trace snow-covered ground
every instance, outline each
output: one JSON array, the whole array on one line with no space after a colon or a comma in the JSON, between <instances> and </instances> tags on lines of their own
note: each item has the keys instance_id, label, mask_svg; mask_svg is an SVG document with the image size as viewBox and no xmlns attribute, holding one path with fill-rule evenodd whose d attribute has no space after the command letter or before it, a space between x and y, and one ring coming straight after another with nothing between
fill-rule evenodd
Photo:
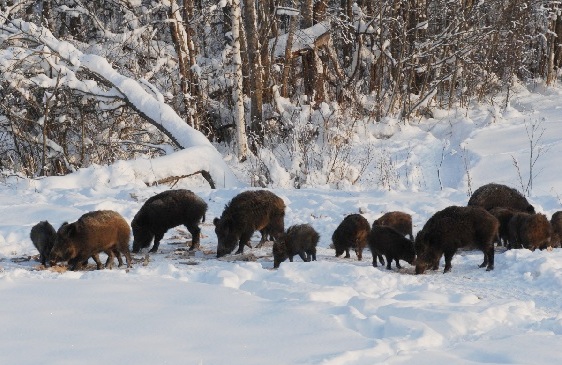
<instances>
[{"instance_id":1,"label":"snow-covered ground","mask_svg":"<svg viewBox=\"0 0 562 365\"><path fill-rule=\"evenodd\" d=\"M489 107L437 114L435 119L407 125L375 126L392 129L393 137L385 141L388 151L409 150L410 173L415 173L420 184L402 184L398 190L374 189L376 177L367 177L345 191L320 187L296 190L279 187L272 190L287 202L285 226L309 222L321 235L317 262L283 262L278 270L272 270L271 246L245 251L257 260L241 261L232 256L220 261L215 258L216 240L212 219L220 215L226 203L243 189L233 188L209 189L200 178L181 180L175 188L190 188L210 205L203 228L202 249L190 257L185 249L190 237L183 226L168 231L158 253L145 260L145 252L135 255L133 269L70 271L40 269L28 232L38 221L47 219L56 227L91 210L110 209L120 212L129 222L147 198L168 188L164 186L147 188L144 181L150 181L136 168L132 174L124 162L118 168L91 167L71 176L30 181L13 177L6 177L0 186L0 364L33 364L45 362L90 364L108 362L139 364L450 364L554 364L562 354L562 249L532 252L526 250L496 251L495 268L491 273L477 267L484 255L476 251L463 251L454 256L452 271L445 275L438 271L415 276L412 267L404 262L402 270L371 267L371 255L367 250L362 261L334 257L334 250L329 248L333 231L346 214L362 212L370 222L386 211L401 210L412 214L416 233L433 213L450 205L466 205L469 180L471 189L493 181L521 188L513 157L519 161L523 181L528 173L529 143L524 126L539 120L545 131L540 144L543 150L533 169L540 173L534 180L530 202L549 217L562 208L562 185L559 158L562 153L562 90L554 89L529 92L522 91L507 110Z\"/></svg>"}]
</instances>

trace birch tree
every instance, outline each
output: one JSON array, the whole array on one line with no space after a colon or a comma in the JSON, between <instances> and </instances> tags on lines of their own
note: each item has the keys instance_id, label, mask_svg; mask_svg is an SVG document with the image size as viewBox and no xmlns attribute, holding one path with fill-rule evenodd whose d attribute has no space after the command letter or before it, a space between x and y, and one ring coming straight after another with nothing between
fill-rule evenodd
<instances>
[{"instance_id":1,"label":"birch tree","mask_svg":"<svg viewBox=\"0 0 562 365\"><path fill-rule=\"evenodd\" d=\"M200 129L195 106L195 102L198 93L197 90L196 74L192 73L192 68L195 64L194 46L188 25L182 14L189 16L188 9L193 7L189 4L190 0L183 0L183 13L175 0L171 0L169 10L170 30L177 56L181 92L186 115L188 119L188 123L195 129Z\"/></svg>"},{"instance_id":2,"label":"birch tree","mask_svg":"<svg viewBox=\"0 0 562 365\"><path fill-rule=\"evenodd\" d=\"M250 130L252 134L252 149L255 154L257 151L257 145L262 145L263 141L263 83L261 59L260 54L259 33L257 27L255 0L244 0L244 11L247 37L248 65L250 80L250 98L251 102L250 109Z\"/></svg>"},{"instance_id":3,"label":"birch tree","mask_svg":"<svg viewBox=\"0 0 562 365\"><path fill-rule=\"evenodd\" d=\"M239 161L243 161L247 160L248 148L246 129L244 105L242 63L240 39L241 13L241 7L240 0L232 0L232 14L231 18L232 24L232 62L234 67L233 74L233 86L234 122L236 126L237 151Z\"/></svg>"}]
</instances>

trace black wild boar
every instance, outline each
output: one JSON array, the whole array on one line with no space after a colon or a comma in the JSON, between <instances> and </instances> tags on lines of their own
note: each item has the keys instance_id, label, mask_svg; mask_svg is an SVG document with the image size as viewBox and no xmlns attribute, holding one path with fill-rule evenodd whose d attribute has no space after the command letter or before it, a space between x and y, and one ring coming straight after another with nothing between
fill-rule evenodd
<instances>
[{"instance_id":1,"label":"black wild boar","mask_svg":"<svg viewBox=\"0 0 562 365\"><path fill-rule=\"evenodd\" d=\"M127 260L127 267L131 267L131 259L129 247L130 231L129 226L125 220L119 213L109 210L101 210L87 213L83 215L74 223L63 223L57 232L57 236L55 244L51 252L51 260L55 262L67 261L71 270L75 270L80 269L90 256L95 260L99 270L102 266L98 256L99 252L104 252L108 254L108 260L106 263L110 269L113 263L113 254L118 253L118 259L120 258L120 254L124 254Z\"/></svg>"},{"instance_id":2,"label":"black wild boar","mask_svg":"<svg viewBox=\"0 0 562 365\"><path fill-rule=\"evenodd\" d=\"M345 259L350 257L349 249L353 248L357 255L358 261L362 260L362 252L367 244L367 239L371 229L370 225L366 218L359 214L351 214L346 216L333 233L332 240L336 252L335 256L338 257L345 251Z\"/></svg>"},{"instance_id":3,"label":"black wild boar","mask_svg":"<svg viewBox=\"0 0 562 365\"><path fill-rule=\"evenodd\" d=\"M552 229L551 245L554 249L561 246L562 232L562 211L557 211L552 215L550 223L551 223Z\"/></svg>"},{"instance_id":4,"label":"black wild boar","mask_svg":"<svg viewBox=\"0 0 562 365\"><path fill-rule=\"evenodd\" d=\"M414 243L408 239L400 232L389 226L380 226L375 225L374 224L368 237L368 242L370 249L373 254L373 266L377 268L377 256L382 255L386 256L387 265L387 269L391 271L391 266L392 260L395 260L397 268L402 268L398 260L403 260L413 265L415 261L415 256Z\"/></svg>"},{"instance_id":5,"label":"black wild boar","mask_svg":"<svg viewBox=\"0 0 562 365\"><path fill-rule=\"evenodd\" d=\"M437 268L441 255L445 256L445 273L451 270L451 260L458 248L463 247L476 247L484 252L484 261L479 267L487 267L487 272L494 269L494 243L498 236L499 222L494 216L482 208L473 206L465 207L451 206L436 213L428 220L421 231L417 234L415 242L416 260L416 274L423 274L428 267Z\"/></svg>"},{"instance_id":6,"label":"black wild boar","mask_svg":"<svg viewBox=\"0 0 562 365\"><path fill-rule=\"evenodd\" d=\"M192 236L192 242L189 249L191 251L198 248L200 244L200 232L199 223L205 221L205 214L207 210L207 205L204 200L189 190L183 189L171 190L160 193L148 199L134 217L131 223L134 239L132 252L137 253L143 248L147 248L154 238L154 244L152 248L149 252L157 252L161 240L166 232L171 228L181 225L185 226Z\"/></svg>"},{"instance_id":7,"label":"black wild boar","mask_svg":"<svg viewBox=\"0 0 562 365\"><path fill-rule=\"evenodd\" d=\"M516 211L531 213L535 213L535 209L520 192L513 188L507 187L509 186L494 183L490 183L482 186L475 191L470 198L467 205L470 206L479 206L489 211L491 208L500 207L509 208Z\"/></svg>"},{"instance_id":8,"label":"black wild boar","mask_svg":"<svg viewBox=\"0 0 562 365\"><path fill-rule=\"evenodd\" d=\"M49 258L56 239L56 232L52 225L47 221L42 221L32 227L30 234L30 238L32 242L40 254L40 260L43 265L46 266L46 262Z\"/></svg>"},{"instance_id":9,"label":"black wild boar","mask_svg":"<svg viewBox=\"0 0 562 365\"><path fill-rule=\"evenodd\" d=\"M281 262L282 262L289 258L290 262L293 262L293 256L298 254L304 262L316 261L316 247L320 237L318 233L313 227L308 224L302 224L298 225L294 225L288 228L286 233L279 235L278 239L274 242L273 246L274 268L278 268Z\"/></svg>"},{"instance_id":10,"label":"black wild boar","mask_svg":"<svg viewBox=\"0 0 562 365\"><path fill-rule=\"evenodd\" d=\"M516 212L512 209L500 207L495 207L488 211L498 219L500 224L499 229L499 234L498 245L502 244L507 247L509 243L509 223L511 219Z\"/></svg>"},{"instance_id":11,"label":"black wild boar","mask_svg":"<svg viewBox=\"0 0 562 365\"><path fill-rule=\"evenodd\" d=\"M399 211L394 211L392 212L388 212L373 222L373 226L388 226L393 228L400 233L405 236L409 236L411 241L413 241L412 226L412 216L407 213Z\"/></svg>"},{"instance_id":12,"label":"black wild boar","mask_svg":"<svg viewBox=\"0 0 562 365\"><path fill-rule=\"evenodd\" d=\"M550 223L544 214L530 214L521 212L513 215L509 223L509 243L508 248L526 248L533 251L538 248L542 250L549 246L552 233L552 228Z\"/></svg>"},{"instance_id":13,"label":"black wild boar","mask_svg":"<svg viewBox=\"0 0 562 365\"><path fill-rule=\"evenodd\" d=\"M269 235L274 237L275 239L284 232L285 204L283 200L272 192L265 190L251 190L240 193L236 196L226 205L221 217L213 220L218 241L217 250L217 258L231 253L238 243L236 254L243 253L244 246L249 244L250 238L256 230L262 232L262 237L258 247L261 246Z\"/></svg>"}]
</instances>

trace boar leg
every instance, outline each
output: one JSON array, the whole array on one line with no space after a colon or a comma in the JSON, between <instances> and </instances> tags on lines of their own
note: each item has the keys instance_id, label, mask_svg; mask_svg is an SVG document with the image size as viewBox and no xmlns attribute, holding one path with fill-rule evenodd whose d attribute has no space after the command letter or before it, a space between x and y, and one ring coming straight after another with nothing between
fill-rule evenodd
<instances>
[{"instance_id":1,"label":"boar leg","mask_svg":"<svg viewBox=\"0 0 562 365\"><path fill-rule=\"evenodd\" d=\"M157 232L159 233L155 233L154 242L154 244L152 248L149 252L151 253L155 253L158 250L160 242L163 237L165 232Z\"/></svg>"},{"instance_id":2,"label":"boar leg","mask_svg":"<svg viewBox=\"0 0 562 365\"><path fill-rule=\"evenodd\" d=\"M362 260L362 248L359 248L355 249L356 254L359 262L360 261Z\"/></svg>"},{"instance_id":3,"label":"boar leg","mask_svg":"<svg viewBox=\"0 0 562 365\"><path fill-rule=\"evenodd\" d=\"M439 269L439 265L441 257L442 254L441 254L434 256L436 257L432 264L432 270L437 270Z\"/></svg>"},{"instance_id":4,"label":"boar leg","mask_svg":"<svg viewBox=\"0 0 562 365\"><path fill-rule=\"evenodd\" d=\"M482 267L487 266L486 271L490 271L494 269L494 250L493 246L488 246L484 252L484 261L480 267Z\"/></svg>"},{"instance_id":5,"label":"boar leg","mask_svg":"<svg viewBox=\"0 0 562 365\"><path fill-rule=\"evenodd\" d=\"M399 262L399 259L395 259L396 265L397 268L400 269L402 268Z\"/></svg>"},{"instance_id":6,"label":"boar leg","mask_svg":"<svg viewBox=\"0 0 562 365\"><path fill-rule=\"evenodd\" d=\"M189 251L192 251L199 248L200 246L200 231L201 231L197 223L189 225L185 225L189 232L191 233L192 237L192 242L190 246Z\"/></svg>"},{"instance_id":7,"label":"boar leg","mask_svg":"<svg viewBox=\"0 0 562 365\"><path fill-rule=\"evenodd\" d=\"M79 270L86 266L87 266L88 258L84 258L80 256L79 256L72 259L68 260L68 265L70 270L73 271Z\"/></svg>"},{"instance_id":8,"label":"boar leg","mask_svg":"<svg viewBox=\"0 0 562 365\"><path fill-rule=\"evenodd\" d=\"M381 265L385 265L385 261L382 254L378 251L376 250L375 249L373 253L372 251L373 257L373 265L374 267L378 267L378 266L376 261L378 257L378 259Z\"/></svg>"},{"instance_id":9,"label":"boar leg","mask_svg":"<svg viewBox=\"0 0 562 365\"><path fill-rule=\"evenodd\" d=\"M303 262L307 262L310 261L307 256L304 250L303 250L298 253L298 254L302 260Z\"/></svg>"},{"instance_id":10,"label":"boar leg","mask_svg":"<svg viewBox=\"0 0 562 365\"><path fill-rule=\"evenodd\" d=\"M114 259L114 254L112 250L108 250L110 251L105 251L108 257L105 264L105 268L113 269Z\"/></svg>"},{"instance_id":11,"label":"boar leg","mask_svg":"<svg viewBox=\"0 0 562 365\"><path fill-rule=\"evenodd\" d=\"M94 261L95 261L97 268L97 270L101 270L103 266L99 258L99 254L95 253L97 254L95 254L91 256Z\"/></svg>"},{"instance_id":12,"label":"boar leg","mask_svg":"<svg viewBox=\"0 0 562 365\"><path fill-rule=\"evenodd\" d=\"M130 253L128 246L127 246L125 250L124 249L124 254L126 258L127 264L127 268L131 268L132 267L131 265L132 261ZM122 265L122 262L120 262L120 265Z\"/></svg>"},{"instance_id":13,"label":"boar leg","mask_svg":"<svg viewBox=\"0 0 562 365\"><path fill-rule=\"evenodd\" d=\"M349 248L346 248L345 251L346 253L345 258L350 258L350 255Z\"/></svg>"},{"instance_id":14,"label":"boar leg","mask_svg":"<svg viewBox=\"0 0 562 365\"><path fill-rule=\"evenodd\" d=\"M239 247L235 254L242 254L244 249L244 246L250 241L251 235L254 233L252 232L249 233L245 232L240 236L239 245Z\"/></svg>"},{"instance_id":15,"label":"boar leg","mask_svg":"<svg viewBox=\"0 0 562 365\"><path fill-rule=\"evenodd\" d=\"M311 258L312 259L308 261L316 261L316 250L315 248L311 250L309 254Z\"/></svg>"},{"instance_id":16,"label":"boar leg","mask_svg":"<svg viewBox=\"0 0 562 365\"><path fill-rule=\"evenodd\" d=\"M117 258L118 262L118 267L120 267L123 265L123 261L121 255L121 253L116 249L114 249L105 253L108 255L108 259L106 260L105 267L111 269L113 268L114 260L114 258Z\"/></svg>"},{"instance_id":17,"label":"boar leg","mask_svg":"<svg viewBox=\"0 0 562 365\"><path fill-rule=\"evenodd\" d=\"M452 266L451 263L452 258L454 254L454 251L446 251L445 253L444 251L445 265L444 272L442 273L446 273L450 271L451 271Z\"/></svg>"},{"instance_id":18,"label":"boar leg","mask_svg":"<svg viewBox=\"0 0 562 365\"><path fill-rule=\"evenodd\" d=\"M387 270L391 270L392 257L389 255L385 255L386 257L387 266L386 267Z\"/></svg>"},{"instance_id":19,"label":"boar leg","mask_svg":"<svg viewBox=\"0 0 562 365\"><path fill-rule=\"evenodd\" d=\"M113 253L116 257L118 261L118 267L121 267L123 264L123 262L120 251L119 252L116 248L115 250L114 248Z\"/></svg>"},{"instance_id":20,"label":"boar leg","mask_svg":"<svg viewBox=\"0 0 562 365\"><path fill-rule=\"evenodd\" d=\"M261 237L260 241L256 246L256 248L261 248L266 241L267 241L267 237L269 234L267 230L265 229L261 229L263 230L260 230ZM251 249L251 245L248 244L248 245Z\"/></svg>"}]
</instances>

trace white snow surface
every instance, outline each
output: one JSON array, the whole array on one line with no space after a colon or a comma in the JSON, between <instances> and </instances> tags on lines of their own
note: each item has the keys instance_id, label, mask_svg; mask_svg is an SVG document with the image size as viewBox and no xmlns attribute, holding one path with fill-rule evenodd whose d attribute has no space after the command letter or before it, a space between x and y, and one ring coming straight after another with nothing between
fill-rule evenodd
<instances>
[{"instance_id":1,"label":"white snow surface","mask_svg":"<svg viewBox=\"0 0 562 365\"><path fill-rule=\"evenodd\" d=\"M493 181L519 187L510 155L517 157L524 168L528 146L524 121L544 120L545 133L542 144L550 149L538 159L536 168L543 171L536 177L530 200L537 210L549 216L562 209L560 167L562 125L560 89L520 93L511 107L503 111L479 109L438 114L435 119L450 121L444 128L435 120L404 126L386 141L388 148L408 148L421 168L440 164L443 133L449 135L448 154L441 167L443 190L425 171L425 185L391 190L372 188L368 179L345 191L319 187L302 189L272 188L287 203L285 226L309 222L321 235L316 262L287 261L274 271L270 243L259 249L246 249L244 253L255 255L257 261L238 261L239 254L216 260L216 237L212 221L235 195L249 188L240 183L212 190L200 177L181 179L174 188L190 188L210 205L202 229L202 249L189 256L185 248L191 237L183 226L168 230L158 252L145 259L146 251L135 255L132 269L94 270L90 259L89 270L75 272L41 268L29 236L30 228L41 220L49 220L56 228L66 221L74 221L87 212L100 209L114 209L130 222L147 198L170 187L160 186L146 187L146 183L175 169L181 161L172 157L151 161L153 168L134 167L138 160L80 170L72 175L33 180L5 176L0 186L0 364L36 364L40 362L94 364L109 362L137 364L444 364L555 364L562 353L562 251L496 250L495 269L490 272L477 268L484 255L478 251L462 251L454 255L452 272L443 275L441 270L415 276L413 267L402 261L403 269L373 268L368 249L363 260L336 258L330 246L332 233L346 214L361 212L371 222L386 211L399 210L412 214L416 233L436 211L451 205L465 205L468 200L466 174L459 146L465 146L473 188ZM180 155L185 163L199 163L196 156ZM260 236L256 233L252 240L255 246ZM374 126L381 134L385 126Z\"/></svg>"}]
</instances>

